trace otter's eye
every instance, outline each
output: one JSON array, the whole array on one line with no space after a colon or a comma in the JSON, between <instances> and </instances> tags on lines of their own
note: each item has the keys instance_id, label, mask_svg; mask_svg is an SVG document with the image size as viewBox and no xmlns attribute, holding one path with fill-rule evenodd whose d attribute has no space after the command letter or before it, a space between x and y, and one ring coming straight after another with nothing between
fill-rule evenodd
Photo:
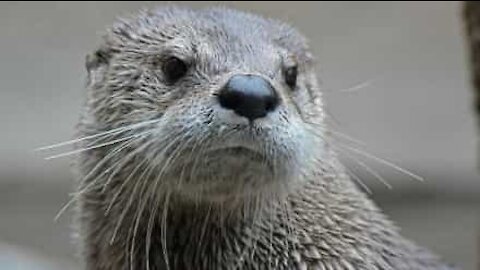
<instances>
[{"instance_id":1,"label":"otter's eye","mask_svg":"<svg viewBox=\"0 0 480 270\"><path fill-rule=\"evenodd\" d=\"M293 90L295 89L297 81L298 70L297 66L293 66L285 69L284 74L286 84Z\"/></svg>"},{"instance_id":2,"label":"otter's eye","mask_svg":"<svg viewBox=\"0 0 480 270\"><path fill-rule=\"evenodd\" d=\"M186 74L186 73L188 69L187 65L183 61L176 57L170 57L165 60L162 67L162 70L167 80L171 83L173 83L177 81Z\"/></svg>"}]
</instances>

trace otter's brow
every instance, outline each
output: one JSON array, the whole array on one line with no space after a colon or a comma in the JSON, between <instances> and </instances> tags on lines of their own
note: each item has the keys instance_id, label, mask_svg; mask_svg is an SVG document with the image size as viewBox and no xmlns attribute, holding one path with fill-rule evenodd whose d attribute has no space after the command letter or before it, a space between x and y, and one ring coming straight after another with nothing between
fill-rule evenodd
<instances>
[{"instance_id":1,"label":"otter's brow","mask_svg":"<svg viewBox=\"0 0 480 270\"><path fill-rule=\"evenodd\" d=\"M287 53L289 54L283 55L282 60L282 64L284 68L288 68L297 67L299 64L298 57L295 55L291 53Z\"/></svg>"},{"instance_id":2,"label":"otter's brow","mask_svg":"<svg viewBox=\"0 0 480 270\"><path fill-rule=\"evenodd\" d=\"M193 60L193 55L192 50L187 49L186 47L180 46L167 46L169 47L165 47L158 49L158 48L155 50L148 53L150 60L151 58L154 63L161 63L167 59L174 57L179 59L186 63L188 65L192 64Z\"/></svg>"}]
</instances>

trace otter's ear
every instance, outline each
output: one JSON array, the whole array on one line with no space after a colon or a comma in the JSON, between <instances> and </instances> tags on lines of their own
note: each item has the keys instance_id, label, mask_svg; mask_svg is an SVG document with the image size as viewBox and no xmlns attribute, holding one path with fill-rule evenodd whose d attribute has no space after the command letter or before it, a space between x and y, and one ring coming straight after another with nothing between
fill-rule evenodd
<instances>
[{"instance_id":1,"label":"otter's ear","mask_svg":"<svg viewBox=\"0 0 480 270\"><path fill-rule=\"evenodd\" d=\"M88 74L88 86L97 86L103 82L105 75L109 65L110 60L112 56L112 51L105 47L102 47L92 53L87 55L86 60L86 67Z\"/></svg>"}]
</instances>

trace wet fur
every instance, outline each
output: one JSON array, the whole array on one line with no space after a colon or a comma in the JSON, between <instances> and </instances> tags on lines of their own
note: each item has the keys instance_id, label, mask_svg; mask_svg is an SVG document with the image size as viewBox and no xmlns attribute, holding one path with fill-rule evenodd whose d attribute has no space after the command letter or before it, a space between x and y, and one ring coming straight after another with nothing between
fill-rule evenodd
<instances>
[{"instance_id":1,"label":"wet fur","mask_svg":"<svg viewBox=\"0 0 480 270\"><path fill-rule=\"evenodd\" d=\"M195 11L182 8L168 7L144 12L134 18L118 21L108 32L100 48L87 58L88 79L88 98L79 128L80 135L93 137L78 144L79 149L89 148L78 160L79 183L78 192L78 232L87 270L140 269L450 269L435 256L401 237L397 229L351 181L338 161L325 124L321 93L316 81L313 60L304 38L292 28L280 22L237 11L225 9L210 9ZM251 73L265 77L280 94L282 102L277 110L252 125L219 107L215 94L232 74ZM189 73L178 83L170 84L165 81L160 68L163 60L173 53L190 65ZM296 89L288 89L283 80L281 68L293 61L299 64L299 75ZM254 150L244 152L230 152L220 148L239 145ZM101 136L94 135L114 130Z\"/></svg>"}]
</instances>

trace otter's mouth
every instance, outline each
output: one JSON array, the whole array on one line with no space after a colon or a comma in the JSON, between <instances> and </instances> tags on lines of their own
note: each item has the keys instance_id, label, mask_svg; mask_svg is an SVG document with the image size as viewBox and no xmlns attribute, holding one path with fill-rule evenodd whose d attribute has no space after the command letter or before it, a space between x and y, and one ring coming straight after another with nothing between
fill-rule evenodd
<instances>
[{"instance_id":1,"label":"otter's mouth","mask_svg":"<svg viewBox=\"0 0 480 270\"><path fill-rule=\"evenodd\" d=\"M230 157L247 158L248 158L254 161L258 161L260 162L265 161L266 157L266 156L259 151L247 147L241 146L234 146L230 147L227 147L214 149L211 151L209 151L209 154L220 155L226 155Z\"/></svg>"}]
</instances>

